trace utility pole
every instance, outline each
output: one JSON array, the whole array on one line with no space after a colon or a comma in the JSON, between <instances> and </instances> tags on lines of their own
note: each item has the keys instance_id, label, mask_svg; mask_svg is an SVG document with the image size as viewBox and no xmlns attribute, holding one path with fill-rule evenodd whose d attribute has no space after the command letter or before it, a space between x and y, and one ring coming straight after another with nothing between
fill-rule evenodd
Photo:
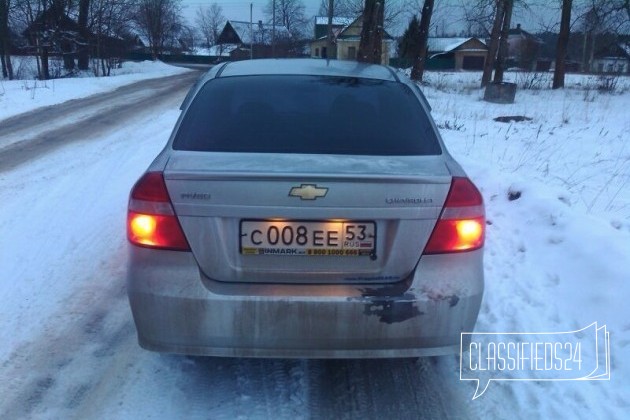
<instances>
[{"instance_id":1,"label":"utility pole","mask_svg":"<svg viewBox=\"0 0 630 420\"><path fill-rule=\"evenodd\" d=\"M333 36L332 25L334 9L334 0L328 0L328 7L327 38L327 46L326 48L327 54L326 58L329 59L332 53L333 41Z\"/></svg>"},{"instance_id":2,"label":"utility pole","mask_svg":"<svg viewBox=\"0 0 630 420\"><path fill-rule=\"evenodd\" d=\"M275 58L275 39L276 11L276 2L277 1L273 0L272 5L273 10L272 15L272 55L271 53L272 58Z\"/></svg>"},{"instance_id":3,"label":"utility pole","mask_svg":"<svg viewBox=\"0 0 630 420\"><path fill-rule=\"evenodd\" d=\"M250 3L250 60L253 59L253 3Z\"/></svg>"}]
</instances>

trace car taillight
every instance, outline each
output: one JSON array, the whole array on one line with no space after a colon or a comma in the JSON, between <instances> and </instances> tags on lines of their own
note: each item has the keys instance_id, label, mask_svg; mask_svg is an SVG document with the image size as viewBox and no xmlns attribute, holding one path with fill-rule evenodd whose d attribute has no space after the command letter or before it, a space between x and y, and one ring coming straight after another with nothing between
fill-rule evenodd
<instances>
[{"instance_id":1,"label":"car taillight","mask_svg":"<svg viewBox=\"0 0 630 420\"><path fill-rule=\"evenodd\" d=\"M135 245L154 248L189 251L190 248L175 214L167 191L162 172L146 172L137 182L132 189L129 202L127 220L127 235L130 242Z\"/></svg>"},{"instance_id":2,"label":"car taillight","mask_svg":"<svg viewBox=\"0 0 630 420\"><path fill-rule=\"evenodd\" d=\"M424 251L424 254L437 254L470 251L483 247L485 235L485 214L482 196L476 187L468 178L458 177L453 177L450 189L441 216L438 220Z\"/></svg>"}]
</instances>

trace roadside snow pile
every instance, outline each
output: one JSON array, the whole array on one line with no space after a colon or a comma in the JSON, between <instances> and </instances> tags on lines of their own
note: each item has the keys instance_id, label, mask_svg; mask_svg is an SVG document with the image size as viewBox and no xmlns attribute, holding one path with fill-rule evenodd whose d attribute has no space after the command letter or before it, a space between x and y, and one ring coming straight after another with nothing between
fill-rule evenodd
<instances>
[{"instance_id":1,"label":"roadside snow pile","mask_svg":"<svg viewBox=\"0 0 630 420\"><path fill-rule=\"evenodd\" d=\"M87 72L77 78L52 79L45 81L32 79L28 80L0 80L0 120L41 107L60 103L70 100L89 96L95 94L110 91L121 86L142 80L167 76L182 73L190 70L173 66L160 62L143 61L145 62L124 62L121 68L112 70L112 76L106 77L87 77ZM35 66L34 61L29 57L16 59L17 69L27 66ZM23 70L26 75L31 73Z\"/></svg>"},{"instance_id":2,"label":"roadside snow pile","mask_svg":"<svg viewBox=\"0 0 630 420\"><path fill-rule=\"evenodd\" d=\"M630 409L630 363L625 356L630 353L630 325L627 298L630 293L630 121L627 117L630 104L630 93L603 94L578 88L589 84L587 78L571 81L573 87L558 91L540 90L518 90L515 104L497 105L482 101L483 91L474 87L472 75L429 73L429 85L423 88L448 148L480 188L486 202L488 226L485 260L486 290L476 330L480 332L557 332L578 330L594 322L607 326L611 339L611 380L602 382L493 382L483 396L471 404L471 408L502 417L519 413L522 418L555 416L582 418L594 413L599 417L622 418ZM502 123L493 121L498 116L526 116L532 121ZM622 86L630 83L624 78Z\"/></svg>"},{"instance_id":3,"label":"roadside snow pile","mask_svg":"<svg viewBox=\"0 0 630 420\"><path fill-rule=\"evenodd\" d=\"M594 91L616 92L621 93L630 91L630 77L613 73L595 75L569 74L565 75L565 90L572 90L581 91L585 98L589 98ZM479 86L481 78L481 74L477 72L425 72L423 80L430 87L441 91L460 92L480 91ZM548 90L552 87L553 72L529 72L512 71L504 73L504 81L518 84L517 98L523 90L533 91ZM403 73L410 75L412 69L405 69Z\"/></svg>"}]
</instances>

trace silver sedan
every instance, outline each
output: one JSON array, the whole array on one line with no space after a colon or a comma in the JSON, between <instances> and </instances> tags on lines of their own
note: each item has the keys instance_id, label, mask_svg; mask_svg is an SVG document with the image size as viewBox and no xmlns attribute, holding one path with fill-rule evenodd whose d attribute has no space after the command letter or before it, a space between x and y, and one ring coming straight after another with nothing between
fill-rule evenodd
<instances>
[{"instance_id":1,"label":"silver sedan","mask_svg":"<svg viewBox=\"0 0 630 420\"><path fill-rule=\"evenodd\" d=\"M389 67L342 61L299 59L294 60L257 60L229 63L212 68L189 92L170 140L130 192L127 227L130 254L127 282L129 298L141 346L149 350L199 355L251 357L344 358L409 357L459 352L461 332L473 331L483 294L484 205L478 190L447 151L431 116L429 105L417 85Z\"/></svg>"}]
</instances>

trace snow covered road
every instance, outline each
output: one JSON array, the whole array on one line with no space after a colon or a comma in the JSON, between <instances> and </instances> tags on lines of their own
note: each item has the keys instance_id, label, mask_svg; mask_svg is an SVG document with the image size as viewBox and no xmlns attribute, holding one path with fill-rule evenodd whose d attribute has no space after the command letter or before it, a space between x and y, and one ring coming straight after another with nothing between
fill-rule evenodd
<instances>
[{"instance_id":1,"label":"snow covered road","mask_svg":"<svg viewBox=\"0 0 630 420\"><path fill-rule=\"evenodd\" d=\"M37 115L1 127L9 137L35 140L11 145L0 154L0 302L0 419L118 418L420 418L469 417L481 406L470 403L470 388L460 382L456 357L398 360L327 361L196 358L150 353L138 348L124 284L126 257L125 219L128 190L164 144L177 117L179 104L196 75L177 76L179 88L166 94L156 83L156 96L139 97L136 106L131 99L119 100L128 90L88 100L94 107L71 102L65 112L62 105L49 112L58 112L52 131L37 127ZM64 138L52 147L47 144L59 136ZM100 105L112 108L106 112L96 112Z\"/></svg>"},{"instance_id":2,"label":"snow covered road","mask_svg":"<svg viewBox=\"0 0 630 420\"><path fill-rule=\"evenodd\" d=\"M172 100L172 94L188 89L201 74L200 72L190 72L181 74L158 79L145 80L121 87L111 92L69 101L62 104L42 108L4 120L0 125L0 170L8 170L38 155L42 155L67 143L94 137L124 124L126 120L132 117L136 118L143 113L151 112L153 107L165 101Z\"/></svg>"},{"instance_id":3,"label":"snow covered road","mask_svg":"<svg viewBox=\"0 0 630 420\"><path fill-rule=\"evenodd\" d=\"M180 88L162 93L159 81L133 94L127 88L113 94L35 112L24 120L0 120L0 419L267 418L625 418L630 410L630 328L627 298L630 292L630 151L629 87L617 93L599 93L586 76L577 76L563 91L519 91L515 105L493 105L481 101L477 73L429 73L431 84L424 89L448 147L479 186L486 201L489 224L485 258L486 293L476 330L481 332L572 331L596 321L609 327L611 339L611 376L609 381L492 383L485 395L471 402L475 384L459 381L459 361L454 357L402 360L323 361L196 358L151 353L138 348L124 284L126 257L125 221L128 192L135 181L163 146L179 113L178 107L195 74L180 77ZM492 119L507 115L522 115L532 118L531 122L503 124ZM630 77L621 81L630 87Z\"/></svg>"}]
</instances>

